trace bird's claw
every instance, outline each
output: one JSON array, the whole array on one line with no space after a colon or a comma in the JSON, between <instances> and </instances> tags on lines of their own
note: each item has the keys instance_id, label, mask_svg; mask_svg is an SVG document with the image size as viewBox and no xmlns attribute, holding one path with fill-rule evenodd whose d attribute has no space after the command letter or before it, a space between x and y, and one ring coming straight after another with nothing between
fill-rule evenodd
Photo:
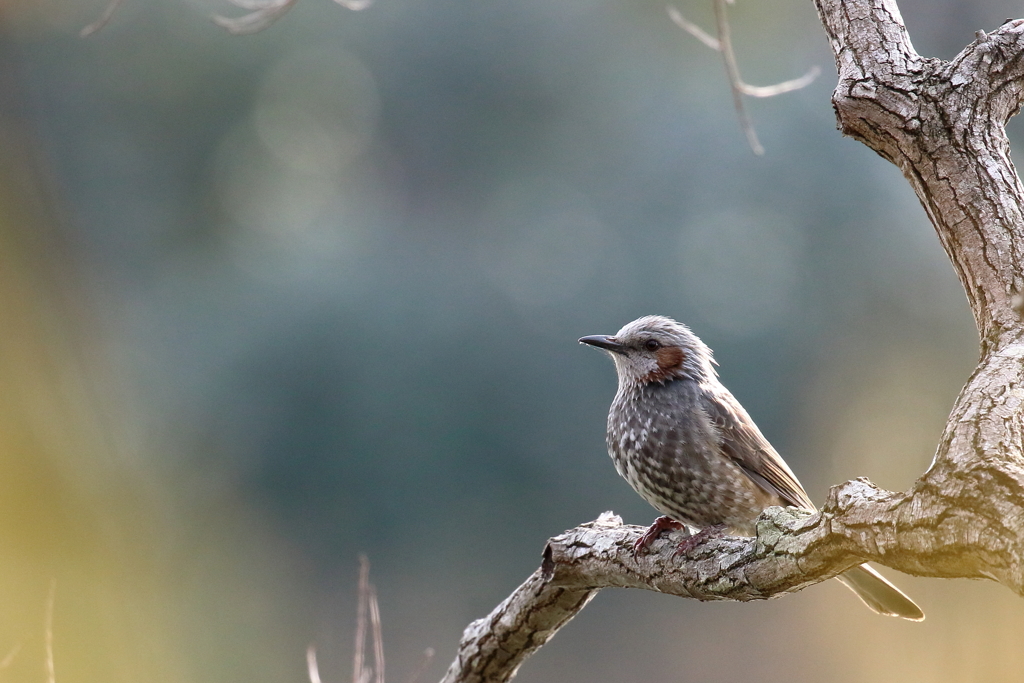
<instances>
[{"instance_id":1,"label":"bird's claw","mask_svg":"<svg viewBox=\"0 0 1024 683\"><path fill-rule=\"evenodd\" d=\"M663 531L670 530L687 530L686 525L667 516L659 516L647 530L633 545L633 555L634 561L638 556L640 551L648 549Z\"/></svg>"},{"instance_id":2,"label":"bird's claw","mask_svg":"<svg viewBox=\"0 0 1024 683\"><path fill-rule=\"evenodd\" d=\"M705 540L723 535L727 528L725 524L716 524L702 529L697 533L684 538L678 545L674 555L676 557L686 554L699 545Z\"/></svg>"}]
</instances>

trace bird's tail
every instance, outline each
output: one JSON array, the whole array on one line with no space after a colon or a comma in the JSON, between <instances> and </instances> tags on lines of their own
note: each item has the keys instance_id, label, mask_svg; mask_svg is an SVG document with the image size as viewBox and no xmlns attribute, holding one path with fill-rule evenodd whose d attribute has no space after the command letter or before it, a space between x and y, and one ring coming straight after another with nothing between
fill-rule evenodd
<instances>
[{"instance_id":1,"label":"bird's tail","mask_svg":"<svg viewBox=\"0 0 1024 683\"><path fill-rule=\"evenodd\" d=\"M914 621L922 621L925 617L923 611L907 596L875 570L865 563L848 571L836 578L855 593L870 609L882 615L898 617Z\"/></svg>"}]
</instances>

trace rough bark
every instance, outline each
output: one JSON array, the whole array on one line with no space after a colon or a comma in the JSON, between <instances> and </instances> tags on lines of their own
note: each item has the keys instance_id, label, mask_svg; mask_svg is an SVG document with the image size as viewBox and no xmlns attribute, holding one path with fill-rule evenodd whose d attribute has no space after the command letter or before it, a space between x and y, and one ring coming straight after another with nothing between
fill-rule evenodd
<instances>
[{"instance_id":1,"label":"rough bark","mask_svg":"<svg viewBox=\"0 0 1024 683\"><path fill-rule=\"evenodd\" d=\"M919 576L989 578L1024 596L1024 463L1022 440L1024 349L1024 217L1021 210L1024 189L1010 159L1004 123L1019 110L1024 84L1024 21L1008 22L989 35L982 31L952 62L922 57L914 51L895 0L814 0L837 60L838 84L832 99L841 132L857 139L900 168L916 192L965 289L981 338L980 362L955 403L930 467L907 492L884 492L862 479L834 487L819 514L773 508L760 515L756 538L712 538L678 558L669 539L657 542L651 552L634 560L631 549L642 530L609 515L549 540L540 569L487 617L470 624L444 681L504 681L603 587L637 587L703 600L761 600L802 589L868 560Z\"/></svg>"}]
</instances>

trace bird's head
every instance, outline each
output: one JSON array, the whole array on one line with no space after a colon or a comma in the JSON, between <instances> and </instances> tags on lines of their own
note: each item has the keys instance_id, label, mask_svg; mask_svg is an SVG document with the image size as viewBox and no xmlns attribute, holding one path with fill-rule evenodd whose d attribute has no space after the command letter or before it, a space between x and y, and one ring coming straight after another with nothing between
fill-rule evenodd
<instances>
[{"instance_id":1,"label":"bird's head","mask_svg":"<svg viewBox=\"0 0 1024 683\"><path fill-rule=\"evenodd\" d=\"M614 335L593 335L580 338L579 342L606 350L615 363L620 386L634 386L685 378L701 381L716 377L711 350L688 327L669 318L661 316L644 316L627 324Z\"/></svg>"}]
</instances>

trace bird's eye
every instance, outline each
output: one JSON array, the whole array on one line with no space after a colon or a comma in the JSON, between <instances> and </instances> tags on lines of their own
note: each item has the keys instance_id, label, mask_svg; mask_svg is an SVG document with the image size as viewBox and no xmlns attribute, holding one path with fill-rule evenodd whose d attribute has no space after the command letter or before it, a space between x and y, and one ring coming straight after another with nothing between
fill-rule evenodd
<instances>
[{"instance_id":1,"label":"bird's eye","mask_svg":"<svg viewBox=\"0 0 1024 683\"><path fill-rule=\"evenodd\" d=\"M650 351L656 351L661 348L661 344L657 340L653 339L648 339L644 344L645 348Z\"/></svg>"}]
</instances>

